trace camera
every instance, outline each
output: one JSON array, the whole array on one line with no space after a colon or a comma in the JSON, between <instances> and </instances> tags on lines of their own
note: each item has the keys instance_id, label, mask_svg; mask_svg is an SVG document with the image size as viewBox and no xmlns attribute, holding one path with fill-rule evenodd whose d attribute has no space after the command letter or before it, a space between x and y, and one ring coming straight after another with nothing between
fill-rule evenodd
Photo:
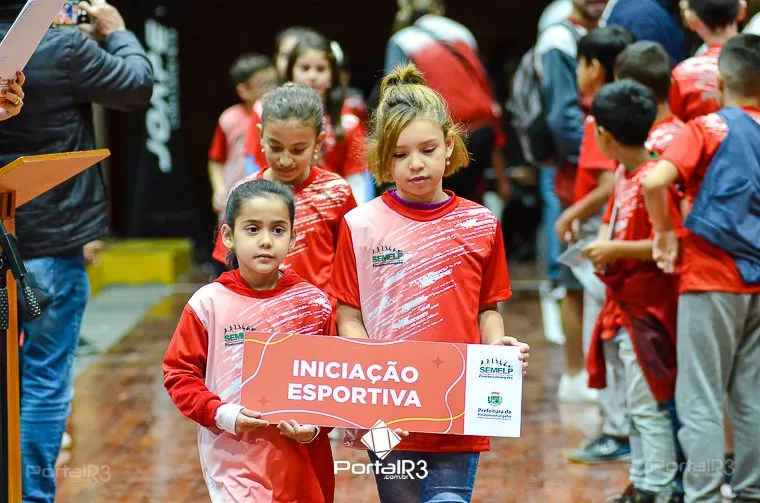
<instances>
[{"instance_id":1,"label":"camera","mask_svg":"<svg viewBox=\"0 0 760 503\"><path fill-rule=\"evenodd\" d=\"M86 24L90 23L90 19L86 11L82 9L78 6L78 1L66 1L60 11L54 23L54 24L63 26L72 25Z\"/></svg>"}]
</instances>

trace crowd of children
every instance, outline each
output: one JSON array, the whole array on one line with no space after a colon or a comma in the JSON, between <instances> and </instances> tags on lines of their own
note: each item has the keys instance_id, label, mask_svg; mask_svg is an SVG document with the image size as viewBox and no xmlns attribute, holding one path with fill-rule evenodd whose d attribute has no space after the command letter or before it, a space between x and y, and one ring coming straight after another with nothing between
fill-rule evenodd
<instances>
[{"instance_id":1,"label":"crowd of children","mask_svg":"<svg viewBox=\"0 0 760 503\"><path fill-rule=\"evenodd\" d=\"M307 28L294 28L280 35L274 60L251 54L237 59L230 72L241 103L221 115L209 155L209 170L220 227L213 258L220 264L219 278L193 295L184 310L164 360L164 384L179 410L199 424L198 442L203 473L212 501L332 502L334 497L332 453L326 430L292 421L271 425L240 404L242 346L225 344L226 329L245 323L259 330L370 339L415 340L517 346L526 369L531 349L508 335L498 305L512 296L500 223L491 211L444 188L443 179L466 167L470 160L458 125L454 123L440 94L428 87L421 72L411 64L396 67L383 79L369 134L365 135L365 110L348 102L340 74L341 52L325 37ZM575 307L576 332L589 325L585 367L590 388L599 389L605 436L617 442L602 461L630 452L629 483L617 503L719 502L726 475L725 455L733 450L731 496L740 502L760 501L760 344L760 36L738 35L737 22L744 16L744 0L683 0L683 20L707 44L700 54L674 66L662 45L635 39L616 25L593 29L577 40L577 101L589 104L574 179L574 197L556 223L556 232L565 243L582 242L582 252L596 270L596 277L565 284ZM425 480L375 478L381 502L471 501L480 453L489 449L488 437L401 433L402 444L382 459L369 450L370 460L385 466L406 458L428 463ZM403 260L388 267L372 267L372 250L384 247L403 250ZM600 461L599 442L570 455L578 462ZM369 174L376 183L395 187L373 199ZM346 432L345 446L363 449L354 431Z\"/></svg>"}]
</instances>

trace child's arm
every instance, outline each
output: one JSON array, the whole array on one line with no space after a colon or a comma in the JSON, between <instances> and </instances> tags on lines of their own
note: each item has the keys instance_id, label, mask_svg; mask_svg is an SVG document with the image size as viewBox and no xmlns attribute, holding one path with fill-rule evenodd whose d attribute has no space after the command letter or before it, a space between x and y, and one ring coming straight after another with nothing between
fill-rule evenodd
<instances>
[{"instance_id":1,"label":"child's arm","mask_svg":"<svg viewBox=\"0 0 760 503\"><path fill-rule=\"evenodd\" d=\"M338 332L341 337L352 338L369 338L368 334L364 325L362 315L360 310L354 307L339 301L337 309L337 318Z\"/></svg>"},{"instance_id":2,"label":"child's arm","mask_svg":"<svg viewBox=\"0 0 760 503\"><path fill-rule=\"evenodd\" d=\"M655 234L653 242L653 258L664 272L672 273L675 268L675 263L678 253L678 243L674 229L674 225L669 211L668 196L669 187L680 178L679 171L673 163L667 160L660 160L653 170L644 177L642 184L646 207L652 223Z\"/></svg>"},{"instance_id":3,"label":"child's arm","mask_svg":"<svg viewBox=\"0 0 760 503\"><path fill-rule=\"evenodd\" d=\"M614 173L609 171L600 171L598 177L598 186L582 199L571 206L564 211L556 222L555 229L556 233L563 241L568 242L573 241L572 230L572 225L575 220L583 221L597 214L607 203L613 191L614 179Z\"/></svg>"},{"instance_id":4,"label":"child's arm","mask_svg":"<svg viewBox=\"0 0 760 503\"><path fill-rule=\"evenodd\" d=\"M212 205L214 210L219 214L223 213L225 208L227 196L227 190L223 174L223 170L224 166L220 163L213 160L209 159L208 164L208 173L212 191Z\"/></svg>"},{"instance_id":5,"label":"child's arm","mask_svg":"<svg viewBox=\"0 0 760 503\"><path fill-rule=\"evenodd\" d=\"M643 240L633 241L615 240L611 241L606 238L592 242L584 248L584 252L598 270L613 261L619 259L630 259L644 261L648 261L652 260L652 240Z\"/></svg>"},{"instance_id":6,"label":"child's arm","mask_svg":"<svg viewBox=\"0 0 760 503\"><path fill-rule=\"evenodd\" d=\"M258 419L260 413L246 409L237 405L223 402L220 397L209 390L205 383L207 357L208 335L205 327L191 307L185 307L166 353L163 363L164 385L173 402L183 414L206 428L221 428L234 434L269 425L266 421Z\"/></svg>"},{"instance_id":7,"label":"child's arm","mask_svg":"<svg viewBox=\"0 0 760 503\"><path fill-rule=\"evenodd\" d=\"M505 335L504 320L498 309L496 304L482 307L478 315L478 322L481 339L481 344L516 346L520 349L519 359L523 365L523 376L527 373L528 364L530 356L530 348L528 344L519 342L516 338Z\"/></svg>"}]
</instances>

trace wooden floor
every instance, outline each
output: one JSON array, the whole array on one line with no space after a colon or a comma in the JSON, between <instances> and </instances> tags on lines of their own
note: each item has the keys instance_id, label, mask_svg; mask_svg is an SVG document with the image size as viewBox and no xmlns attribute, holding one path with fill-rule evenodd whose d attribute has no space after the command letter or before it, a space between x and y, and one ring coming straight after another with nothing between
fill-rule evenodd
<instances>
[{"instance_id":1,"label":"wooden floor","mask_svg":"<svg viewBox=\"0 0 760 503\"><path fill-rule=\"evenodd\" d=\"M161 361L180 312L190 294L175 294L158 304L136 328L78 378L70 427L75 444L60 460L58 502L161 502L172 503L208 501L197 457L195 424L180 415L169 399L162 385ZM546 342L542 334L537 293L517 293L507 304L506 321L509 333L529 342L533 347L530 372L524 384L523 424L521 439L493 439L491 451L481 456L474 497L475 502L597 503L621 492L627 482L627 464L614 464L591 466L569 464L562 454L598 432L599 418L594 406L559 406L555 398L558 381L563 367L562 349ZM378 502L372 476L338 475L336 502ZM367 461L364 453L336 446L335 459Z\"/></svg>"}]
</instances>

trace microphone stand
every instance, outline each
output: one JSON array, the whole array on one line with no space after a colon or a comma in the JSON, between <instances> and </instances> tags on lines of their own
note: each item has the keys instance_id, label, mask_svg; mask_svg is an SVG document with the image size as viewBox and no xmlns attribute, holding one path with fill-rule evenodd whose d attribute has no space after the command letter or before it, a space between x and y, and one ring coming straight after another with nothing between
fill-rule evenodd
<instances>
[{"instance_id":1,"label":"microphone stand","mask_svg":"<svg viewBox=\"0 0 760 503\"><path fill-rule=\"evenodd\" d=\"M16 246L16 238L9 233L0 219L0 281L0 423L0 454L2 458L4 467L0 472L0 489L4 487L0 501L4 503L8 501L7 487L9 487L8 472L9 461L11 454L19 457L21 453L10 453L8 443L8 373L8 366L7 341L9 326L9 315L10 309L7 286L7 272L11 271L12 276L18 283L30 314L33 319L41 317L41 310L38 302L28 282L28 274Z\"/></svg>"}]
</instances>

